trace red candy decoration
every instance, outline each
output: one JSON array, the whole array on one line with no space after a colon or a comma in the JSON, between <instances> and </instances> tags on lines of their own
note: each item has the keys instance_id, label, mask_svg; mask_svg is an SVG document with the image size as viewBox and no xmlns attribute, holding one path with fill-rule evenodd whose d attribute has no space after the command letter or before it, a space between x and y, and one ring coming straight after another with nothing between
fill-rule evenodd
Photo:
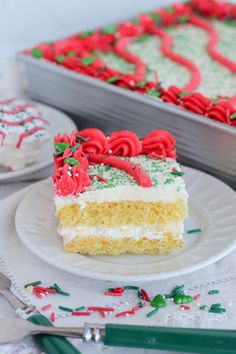
<instances>
[{"instance_id":1,"label":"red candy decoration","mask_svg":"<svg viewBox=\"0 0 236 354\"><path fill-rule=\"evenodd\" d=\"M199 93L193 93L191 94L190 94L181 98L181 106L188 110L197 114L204 115L206 114L209 105L211 105L211 100Z\"/></svg>"},{"instance_id":2,"label":"red candy decoration","mask_svg":"<svg viewBox=\"0 0 236 354\"><path fill-rule=\"evenodd\" d=\"M174 158L172 159L176 159L176 150L175 145L176 141L172 135L168 132L164 130L155 130L147 135L147 136L143 138L142 143L142 154L148 154L153 152L160 156Z\"/></svg>"},{"instance_id":3,"label":"red candy decoration","mask_svg":"<svg viewBox=\"0 0 236 354\"><path fill-rule=\"evenodd\" d=\"M123 156L127 156L131 157L136 156L140 154L142 148L141 143L139 139L136 134L131 131L125 130L124 131L120 131L114 132L110 135L108 142L108 151L109 155Z\"/></svg>"}]
</instances>

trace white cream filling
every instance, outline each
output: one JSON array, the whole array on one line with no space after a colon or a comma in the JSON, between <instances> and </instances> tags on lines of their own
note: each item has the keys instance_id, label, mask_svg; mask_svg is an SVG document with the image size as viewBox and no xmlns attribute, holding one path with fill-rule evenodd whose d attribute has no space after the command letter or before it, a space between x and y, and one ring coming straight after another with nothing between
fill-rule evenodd
<instances>
[{"instance_id":1,"label":"white cream filling","mask_svg":"<svg viewBox=\"0 0 236 354\"><path fill-rule=\"evenodd\" d=\"M157 240L165 238L165 232L171 232L176 239L183 239L183 234L184 226L183 222L173 222L165 225L160 225L156 224L152 225L143 225L141 226L129 225L113 227L109 227L97 226L95 227L83 225L84 226L67 227L59 228L58 231L59 235L63 237L64 242L70 242L78 236L82 238L85 237L105 237L115 239L119 239L127 237L131 237L135 239L138 239L144 236L149 239Z\"/></svg>"},{"instance_id":2,"label":"white cream filling","mask_svg":"<svg viewBox=\"0 0 236 354\"><path fill-rule=\"evenodd\" d=\"M63 197L55 196L55 203L57 211L64 207L64 206L72 204L79 205L82 210L85 207L87 202L103 203L108 202L134 201L153 202L175 202L178 200L182 200L187 201L188 197L188 192L184 189L180 191L174 190L169 186L161 186L158 188L145 188L138 186L125 185L109 189L97 190L89 191L82 193L77 197L71 196L67 196Z\"/></svg>"}]
</instances>

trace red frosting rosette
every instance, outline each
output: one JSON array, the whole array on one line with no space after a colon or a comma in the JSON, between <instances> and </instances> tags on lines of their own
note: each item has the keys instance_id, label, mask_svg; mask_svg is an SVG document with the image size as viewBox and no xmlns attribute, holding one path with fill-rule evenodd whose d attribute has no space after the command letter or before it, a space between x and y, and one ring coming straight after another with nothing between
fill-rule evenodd
<instances>
[{"instance_id":1,"label":"red frosting rosette","mask_svg":"<svg viewBox=\"0 0 236 354\"><path fill-rule=\"evenodd\" d=\"M190 94L186 95L188 96L181 97L181 106L188 110L197 114L204 115L207 111L208 108L211 104L211 100L208 98L199 93L194 93Z\"/></svg>"},{"instance_id":2,"label":"red frosting rosette","mask_svg":"<svg viewBox=\"0 0 236 354\"><path fill-rule=\"evenodd\" d=\"M171 85L167 90L160 90L160 96L162 100L168 103L171 103L175 105L178 105L180 101L179 100L179 95L181 92L181 90L175 86Z\"/></svg>"},{"instance_id":3,"label":"red frosting rosette","mask_svg":"<svg viewBox=\"0 0 236 354\"><path fill-rule=\"evenodd\" d=\"M55 175L54 178L55 187L57 195L61 196L72 195L77 195L77 194L85 191L85 188L91 184L91 181L87 172L80 166L75 165L77 166L70 167L69 164L65 164L63 168L62 169L60 178L55 179Z\"/></svg>"},{"instance_id":4,"label":"red frosting rosette","mask_svg":"<svg viewBox=\"0 0 236 354\"><path fill-rule=\"evenodd\" d=\"M209 108L207 113L206 116L211 119L224 123L231 125L233 125L231 120L230 117L234 112L234 108L233 107L230 103L226 102L219 102L219 103Z\"/></svg>"},{"instance_id":5,"label":"red frosting rosette","mask_svg":"<svg viewBox=\"0 0 236 354\"><path fill-rule=\"evenodd\" d=\"M132 157L137 155L140 154L142 147L141 148L141 143L137 135L131 131L125 130L124 131L120 131L114 132L110 135L108 142L109 141L108 153L111 155L122 156L127 156Z\"/></svg>"},{"instance_id":6,"label":"red frosting rosette","mask_svg":"<svg viewBox=\"0 0 236 354\"><path fill-rule=\"evenodd\" d=\"M108 147L108 143L106 138L104 134L101 130L93 128L88 128L78 132L76 135L77 139L77 141L80 141L82 148L85 153L102 154L106 152Z\"/></svg>"},{"instance_id":7,"label":"red frosting rosette","mask_svg":"<svg viewBox=\"0 0 236 354\"><path fill-rule=\"evenodd\" d=\"M176 141L172 135L167 131L163 130L155 130L150 133L145 137L143 138L142 143L142 154L149 154L154 153L158 155L159 156L165 157L169 157L175 159L176 159L176 150L175 145Z\"/></svg>"}]
</instances>

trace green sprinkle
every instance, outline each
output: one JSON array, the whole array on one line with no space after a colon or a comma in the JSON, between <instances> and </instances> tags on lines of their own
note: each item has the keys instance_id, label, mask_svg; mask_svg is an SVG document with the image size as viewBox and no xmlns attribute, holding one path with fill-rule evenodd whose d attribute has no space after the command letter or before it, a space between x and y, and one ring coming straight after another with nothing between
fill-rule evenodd
<instances>
[{"instance_id":1,"label":"green sprinkle","mask_svg":"<svg viewBox=\"0 0 236 354\"><path fill-rule=\"evenodd\" d=\"M98 69L98 73L101 74L107 69L107 66L105 65L103 66Z\"/></svg>"},{"instance_id":2,"label":"green sprinkle","mask_svg":"<svg viewBox=\"0 0 236 354\"><path fill-rule=\"evenodd\" d=\"M56 58L56 62L61 63L63 63L65 57L62 55L58 55Z\"/></svg>"},{"instance_id":3,"label":"green sprinkle","mask_svg":"<svg viewBox=\"0 0 236 354\"><path fill-rule=\"evenodd\" d=\"M197 229L191 229L187 231L187 234L198 233L203 231L199 228Z\"/></svg>"},{"instance_id":4,"label":"green sprinkle","mask_svg":"<svg viewBox=\"0 0 236 354\"><path fill-rule=\"evenodd\" d=\"M105 168L105 171L109 171L111 168L110 164L107 164Z\"/></svg>"},{"instance_id":5,"label":"green sprinkle","mask_svg":"<svg viewBox=\"0 0 236 354\"><path fill-rule=\"evenodd\" d=\"M69 312L73 312L73 309L67 307L61 306L57 307L61 310Z\"/></svg>"},{"instance_id":6,"label":"green sprinkle","mask_svg":"<svg viewBox=\"0 0 236 354\"><path fill-rule=\"evenodd\" d=\"M149 13L149 16L158 24L160 24L161 20L161 18L159 14L155 13Z\"/></svg>"},{"instance_id":7,"label":"green sprinkle","mask_svg":"<svg viewBox=\"0 0 236 354\"><path fill-rule=\"evenodd\" d=\"M66 148L70 146L70 144L68 143L55 143L54 145L55 149L59 151L60 152L64 152Z\"/></svg>"},{"instance_id":8,"label":"green sprinkle","mask_svg":"<svg viewBox=\"0 0 236 354\"><path fill-rule=\"evenodd\" d=\"M171 174L175 176L183 176L184 174L184 172L176 171L171 171Z\"/></svg>"},{"instance_id":9,"label":"green sprinkle","mask_svg":"<svg viewBox=\"0 0 236 354\"><path fill-rule=\"evenodd\" d=\"M138 295L139 299L142 299L142 294L140 290L138 290Z\"/></svg>"},{"instance_id":10,"label":"green sprinkle","mask_svg":"<svg viewBox=\"0 0 236 354\"><path fill-rule=\"evenodd\" d=\"M108 26L107 26L102 29L102 32L105 34L112 34L116 32L116 26L112 25Z\"/></svg>"},{"instance_id":11,"label":"green sprinkle","mask_svg":"<svg viewBox=\"0 0 236 354\"><path fill-rule=\"evenodd\" d=\"M82 38L86 38L93 34L93 32L91 31L86 31L78 35L78 37L84 39Z\"/></svg>"},{"instance_id":12,"label":"green sprinkle","mask_svg":"<svg viewBox=\"0 0 236 354\"><path fill-rule=\"evenodd\" d=\"M215 303L217 304L212 304L210 308L212 309L216 308L220 308L221 307L221 303Z\"/></svg>"},{"instance_id":13,"label":"green sprinkle","mask_svg":"<svg viewBox=\"0 0 236 354\"><path fill-rule=\"evenodd\" d=\"M174 296L174 300L175 304L184 304L192 302L195 299L192 296L183 294L177 294Z\"/></svg>"},{"instance_id":14,"label":"green sprinkle","mask_svg":"<svg viewBox=\"0 0 236 354\"><path fill-rule=\"evenodd\" d=\"M201 310L204 310L208 307L206 305L202 305L198 308Z\"/></svg>"},{"instance_id":15,"label":"green sprinkle","mask_svg":"<svg viewBox=\"0 0 236 354\"><path fill-rule=\"evenodd\" d=\"M95 59L95 57L85 57L82 59L82 63L84 66L88 66L94 63Z\"/></svg>"},{"instance_id":16,"label":"green sprinkle","mask_svg":"<svg viewBox=\"0 0 236 354\"><path fill-rule=\"evenodd\" d=\"M166 303L165 297L160 294L158 294L152 299L151 304L151 306L159 308L166 307L167 305L167 301Z\"/></svg>"},{"instance_id":17,"label":"green sprinkle","mask_svg":"<svg viewBox=\"0 0 236 354\"><path fill-rule=\"evenodd\" d=\"M177 294L183 294L184 288L186 286L182 285L178 285L172 290L172 294L171 292L172 296L173 296Z\"/></svg>"},{"instance_id":18,"label":"green sprinkle","mask_svg":"<svg viewBox=\"0 0 236 354\"><path fill-rule=\"evenodd\" d=\"M143 308L144 306L144 304L141 300L140 302L139 300L138 305Z\"/></svg>"},{"instance_id":19,"label":"green sprinkle","mask_svg":"<svg viewBox=\"0 0 236 354\"><path fill-rule=\"evenodd\" d=\"M81 311L85 309L87 307L83 306L80 306L82 307L75 308L75 311Z\"/></svg>"},{"instance_id":20,"label":"green sprinkle","mask_svg":"<svg viewBox=\"0 0 236 354\"><path fill-rule=\"evenodd\" d=\"M174 11L172 7L166 7L164 10L169 13L172 14Z\"/></svg>"},{"instance_id":21,"label":"green sprinkle","mask_svg":"<svg viewBox=\"0 0 236 354\"><path fill-rule=\"evenodd\" d=\"M113 83L117 82L120 78L119 76L114 76L107 79L108 84L109 83Z\"/></svg>"},{"instance_id":22,"label":"green sprinkle","mask_svg":"<svg viewBox=\"0 0 236 354\"><path fill-rule=\"evenodd\" d=\"M208 295L212 295L217 294L221 291L218 290L212 290L208 292Z\"/></svg>"},{"instance_id":23,"label":"green sprinkle","mask_svg":"<svg viewBox=\"0 0 236 354\"><path fill-rule=\"evenodd\" d=\"M54 283L53 287L54 287L57 292L59 292L63 290L57 285L59 284Z\"/></svg>"},{"instance_id":24,"label":"green sprinkle","mask_svg":"<svg viewBox=\"0 0 236 354\"><path fill-rule=\"evenodd\" d=\"M52 155L55 156L59 156L63 154L64 153L59 151L57 152L56 152Z\"/></svg>"},{"instance_id":25,"label":"green sprinkle","mask_svg":"<svg viewBox=\"0 0 236 354\"><path fill-rule=\"evenodd\" d=\"M81 140L85 142L89 141L90 140L86 138L77 134L76 133L76 137Z\"/></svg>"},{"instance_id":26,"label":"green sprinkle","mask_svg":"<svg viewBox=\"0 0 236 354\"><path fill-rule=\"evenodd\" d=\"M126 285L128 286L124 286L124 290L135 290L139 291L141 289L139 287L130 285Z\"/></svg>"},{"instance_id":27,"label":"green sprinkle","mask_svg":"<svg viewBox=\"0 0 236 354\"><path fill-rule=\"evenodd\" d=\"M159 311L159 308L158 307L156 308L147 314L146 317L149 318L151 317Z\"/></svg>"},{"instance_id":28,"label":"green sprinkle","mask_svg":"<svg viewBox=\"0 0 236 354\"><path fill-rule=\"evenodd\" d=\"M165 294L164 296L166 299L174 297L173 296L173 294Z\"/></svg>"},{"instance_id":29,"label":"green sprinkle","mask_svg":"<svg viewBox=\"0 0 236 354\"><path fill-rule=\"evenodd\" d=\"M66 292L62 291L59 291L58 294L65 296L69 296L70 294Z\"/></svg>"},{"instance_id":30,"label":"green sprinkle","mask_svg":"<svg viewBox=\"0 0 236 354\"><path fill-rule=\"evenodd\" d=\"M210 308L208 312L211 313L225 313L226 311L226 309L222 308Z\"/></svg>"},{"instance_id":31,"label":"green sprinkle","mask_svg":"<svg viewBox=\"0 0 236 354\"><path fill-rule=\"evenodd\" d=\"M230 117L230 119L236 119L236 113L233 113Z\"/></svg>"},{"instance_id":32,"label":"green sprinkle","mask_svg":"<svg viewBox=\"0 0 236 354\"><path fill-rule=\"evenodd\" d=\"M179 94L179 97L184 97L192 94L194 92L183 92Z\"/></svg>"},{"instance_id":33,"label":"green sprinkle","mask_svg":"<svg viewBox=\"0 0 236 354\"><path fill-rule=\"evenodd\" d=\"M73 153L79 148L80 144L79 143L75 145L71 148L70 152Z\"/></svg>"},{"instance_id":34,"label":"green sprinkle","mask_svg":"<svg viewBox=\"0 0 236 354\"><path fill-rule=\"evenodd\" d=\"M153 97L160 97L160 93L155 90L147 90L146 93L147 94Z\"/></svg>"},{"instance_id":35,"label":"green sprinkle","mask_svg":"<svg viewBox=\"0 0 236 354\"><path fill-rule=\"evenodd\" d=\"M140 82L135 85L137 89L138 88L142 88L146 85L146 81L142 81Z\"/></svg>"},{"instance_id":36,"label":"green sprinkle","mask_svg":"<svg viewBox=\"0 0 236 354\"><path fill-rule=\"evenodd\" d=\"M76 165L80 166L80 162L75 159L76 158L70 157L72 158L67 158L63 161L66 163L67 163L72 166Z\"/></svg>"},{"instance_id":37,"label":"green sprinkle","mask_svg":"<svg viewBox=\"0 0 236 354\"><path fill-rule=\"evenodd\" d=\"M37 281L35 282L34 282L24 285L24 288L26 288L30 286L37 286L41 284L41 281Z\"/></svg>"},{"instance_id":38,"label":"green sprinkle","mask_svg":"<svg viewBox=\"0 0 236 354\"><path fill-rule=\"evenodd\" d=\"M43 55L41 49L37 48L33 48L35 49L32 49L31 53L33 57L34 56L35 58L39 58L38 59L43 57Z\"/></svg>"},{"instance_id":39,"label":"green sprinkle","mask_svg":"<svg viewBox=\"0 0 236 354\"><path fill-rule=\"evenodd\" d=\"M68 57L72 57L76 55L77 54L73 51L68 51L67 54Z\"/></svg>"},{"instance_id":40,"label":"green sprinkle","mask_svg":"<svg viewBox=\"0 0 236 354\"><path fill-rule=\"evenodd\" d=\"M152 36L149 34L145 34L140 36L134 41L137 43L141 43L151 38Z\"/></svg>"}]
</instances>

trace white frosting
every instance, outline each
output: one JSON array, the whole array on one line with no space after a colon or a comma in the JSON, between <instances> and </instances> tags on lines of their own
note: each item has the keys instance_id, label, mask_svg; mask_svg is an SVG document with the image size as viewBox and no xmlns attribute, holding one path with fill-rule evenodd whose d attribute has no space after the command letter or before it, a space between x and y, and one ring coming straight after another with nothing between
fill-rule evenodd
<instances>
[{"instance_id":1,"label":"white frosting","mask_svg":"<svg viewBox=\"0 0 236 354\"><path fill-rule=\"evenodd\" d=\"M5 113L2 111L12 111L28 103L20 99L16 99L6 104L0 104L0 165L12 170L17 170L22 168L26 165L34 162L37 158L41 148L49 139L49 133L45 130L40 130L24 138L18 148L17 144L21 135L30 130L36 128L47 128L47 123L41 120L34 119L31 121L23 124L13 125L5 124L4 120L13 123L19 123L30 117L42 117L36 106L31 107L27 107L18 113L12 114Z\"/></svg>"},{"instance_id":2,"label":"white frosting","mask_svg":"<svg viewBox=\"0 0 236 354\"><path fill-rule=\"evenodd\" d=\"M81 226L59 228L58 232L63 238L65 242L70 242L78 236L82 238L85 237L105 237L115 239L119 239L127 237L131 237L135 239L138 239L144 236L149 239L155 239L157 240L165 238L164 234L167 232L171 232L176 239L182 239L184 227L183 222L173 222L166 225L161 225L156 224L152 225L140 225L142 226L129 225L114 227L108 227L98 226L94 227L85 225Z\"/></svg>"},{"instance_id":3,"label":"white frosting","mask_svg":"<svg viewBox=\"0 0 236 354\"><path fill-rule=\"evenodd\" d=\"M94 175L99 174L109 182L105 183L94 179L92 184L85 192L78 195L77 197L73 196L67 196L63 197L55 196L55 204L58 211L66 205L74 204L79 205L82 210L85 207L87 202L103 203L108 202L135 201L152 202L175 202L180 199L186 201L188 197L183 178L179 176L175 176L171 173L173 168L181 172L181 166L175 161L168 158L166 162L154 160L142 155L131 159L133 163L141 163L142 168L146 171L153 181L153 186L149 188L144 188L140 186L126 173L113 168L106 172L106 166L96 165L89 168L89 174Z\"/></svg>"}]
</instances>

